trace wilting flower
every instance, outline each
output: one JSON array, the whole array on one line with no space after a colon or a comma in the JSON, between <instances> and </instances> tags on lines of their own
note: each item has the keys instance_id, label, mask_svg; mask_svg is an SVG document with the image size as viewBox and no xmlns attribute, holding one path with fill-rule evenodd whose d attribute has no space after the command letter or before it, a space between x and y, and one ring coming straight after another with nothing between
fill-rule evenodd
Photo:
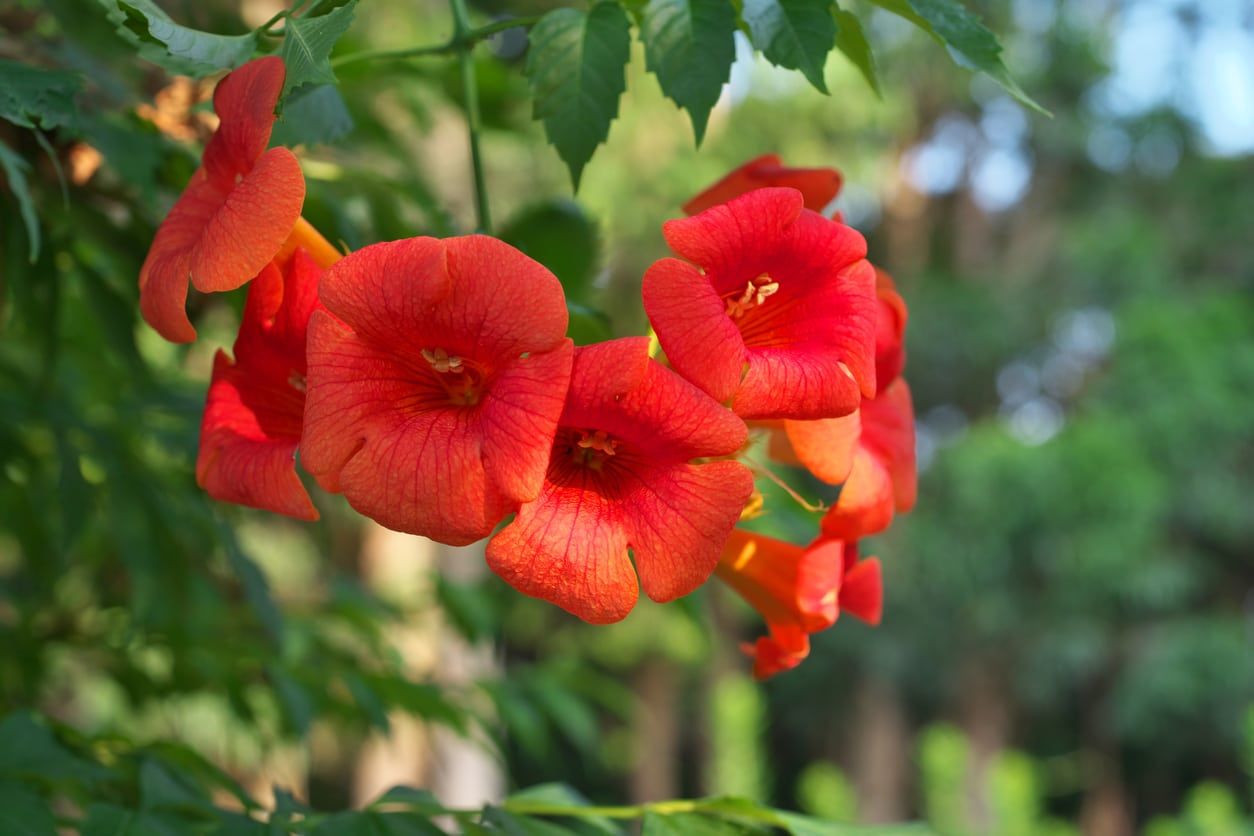
<instances>
[{"instance_id":1,"label":"wilting flower","mask_svg":"<svg viewBox=\"0 0 1254 836\"><path fill-rule=\"evenodd\" d=\"M664 257L649 268L643 280L643 303L668 359L678 372L746 419L819 419L848 414L876 391L874 358L876 311L874 271L865 259L865 242L857 232L803 208L802 193L788 187L756 190L690 218L668 221L662 229L671 248L688 261Z\"/></svg>"},{"instance_id":2,"label":"wilting flower","mask_svg":"<svg viewBox=\"0 0 1254 836\"><path fill-rule=\"evenodd\" d=\"M565 336L568 318L561 284L548 270L501 240L476 235L449 239L415 238L372 245L343 258L323 276L320 292L325 309L311 319L308 349L308 381L302 463L328 490L342 491L354 508L388 527L461 546L482 538L518 504L535 499L540 492L569 382L573 346Z\"/></svg>"},{"instance_id":3,"label":"wilting flower","mask_svg":"<svg viewBox=\"0 0 1254 836\"><path fill-rule=\"evenodd\" d=\"M213 498L306 519L319 517L295 470L294 455L301 438L305 393L307 322L318 304L319 265L301 248L282 264L268 263L251 283L232 360L221 349L216 356L203 419L196 471L198 482Z\"/></svg>"},{"instance_id":4,"label":"wilting flower","mask_svg":"<svg viewBox=\"0 0 1254 836\"><path fill-rule=\"evenodd\" d=\"M648 339L623 338L577 349L569 391L540 497L521 506L516 519L489 542L486 555L492 569L521 592L550 601L591 623L609 623L623 618L636 603L639 585L651 599L665 602L689 593L710 577L723 546L753 488L753 478L745 466L728 460L699 463L693 460L735 454L745 442L747 431L743 422L692 385L648 356Z\"/></svg>"},{"instance_id":5,"label":"wilting flower","mask_svg":"<svg viewBox=\"0 0 1254 836\"><path fill-rule=\"evenodd\" d=\"M809 654L809 635L832 626L843 610L872 625L879 624L882 608L881 566L876 558L859 561L856 543L821 538L805 548L737 528L727 541L717 568L718 577L729 585L763 616L770 633L744 648L754 659L754 675L761 680L797 666Z\"/></svg>"},{"instance_id":6,"label":"wilting flower","mask_svg":"<svg viewBox=\"0 0 1254 836\"><path fill-rule=\"evenodd\" d=\"M723 178L685 203L682 211L691 216L758 188L769 187L789 187L802 192L805 207L816 212L822 212L838 194L842 181L840 173L834 168L792 168L784 166L778 154L767 154L749 161L732 171Z\"/></svg>"},{"instance_id":7,"label":"wilting flower","mask_svg":"<svg viewBox=\"0 0 1254 836\"><path fill-rule=\"evenodd\" d=\"M267 148L285 73L282 59L272 55L249 62L225 77L214 92L214 108L221 120L219 129L206 146L202 163L157 232L139 277L141 311L146 321L165 338L174 342L191 342L197 335L185 312L189 280L200 292L229 291L252 279L275 257L300 215L306 189L298 161L288 148Z\"/></svg>"}]
</instances>

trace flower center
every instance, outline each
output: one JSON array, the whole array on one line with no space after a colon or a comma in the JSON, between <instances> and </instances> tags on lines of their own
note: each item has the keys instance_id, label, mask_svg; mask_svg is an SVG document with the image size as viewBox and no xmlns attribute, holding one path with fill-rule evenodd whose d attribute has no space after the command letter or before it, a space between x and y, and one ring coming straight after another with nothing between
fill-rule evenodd
<instances>
[{"instance_id":1,"label":"flower center","mask_svg":"<svg viewBox=\"0 0 1254 836\"><path fill-rule=\"evenodd\" d=\"M424 349L420 350L423 358L437 374L437 378L447 393L450 403L461 406L469 406L478 403L480 399L483 377L473 364L462 357L449 354L444 348Z\"/></svg>"},{"instance_id":2,"label":"flower center","mask_svg":"<svg viewBox=\"0 0 1254 836\"><path fill-rule=\"evenodd\" d=\"M779 283L772 278L769 274L763 273L748 281L745 288L739 295L733 294L725 298L727 315L734 319L739 319L749 310L763 304L767 298L779 291Z\"/></svg>"},{"instance_id":3,"label":"flower center","mask_svg":"<svg viewBox=\"0 0 1254 836\"><path fill-rule=\"evenodd\" d=\"M460 356L450 355L443 348L428 349L424 348L421 352L423 357L437 372L459 374L464 370L464 360Z\"/></svg>"},{"instance_id":4,"label":"flower center","mask_svg":"<svg viewBox=\"0 0 1254 836\"><path fill-rule=\"evenodd\" d=\"M588 431L578 430L578 437L573 448L573 457L576 463L589 467L594 470L600 470L608 458L616 455L620 441L611 437L603 430Z\"/></svg>"}]
</instances>

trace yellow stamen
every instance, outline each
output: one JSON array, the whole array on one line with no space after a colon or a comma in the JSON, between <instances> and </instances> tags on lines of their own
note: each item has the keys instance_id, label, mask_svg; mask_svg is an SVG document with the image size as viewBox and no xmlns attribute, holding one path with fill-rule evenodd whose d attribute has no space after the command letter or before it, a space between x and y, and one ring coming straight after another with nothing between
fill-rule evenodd
<instances>
[{"instance_id":1,"label":"yellow stamen","mask_svg":"<svg viewBox=\"0 0 1254 836\"><path fill-rule=\"evenodd\" d=\"M762 305L767 298L778 292L779 288L779 283L771 278L769 274L763 273L747 282L746 286L739 298L731 297L726 300L726 313L734 319L740 318L751 308Z\"/></svg>"},{"instance_id":2,"label":"yellow stamen","mask_svg":"<svg viewBox=\"0 0 1254 836\"><path fill-rule=\"evenodd\" d=\"M755 490L743 508L740 517L741 520L749 520L754 519L762 515L765 503L765 499L762 493Z\"/></svg>"},{"instance_id":3,"label":"yellow stamen","mask_svg":"<svg viewBox=\"0 0 1254 836\"><path fill-rule=\"evenodd\" d=\"M433 349L422 349L421 353L423 357L437 372L458 374L464 371L464 361L461 357L449 354L442 348Z\"/></svg>"},{"instance_id":4,"label":"yellow stamen","mask_svg":"<svg viewBox=\"0 0 1254 836\"><path fill-rule=\"evenodd\" d=\"M596 451L609 456L616 455L616 449L620 442L611 438L601 429L591 433L580 431L580 438L577 442L577 446L583 449Z\"/></svg>"},{"instance_id":5,"label":"yellow stamen","mask_svg":"<svg viewBox=\"0 0 1254 836\"><path fill-rule=\"evenodd\" d=\"M733 562L731 567L733 571L740 571L753 557L757 550L757 542L750 540L744 546Z\"/></svg>"}]
</instances>

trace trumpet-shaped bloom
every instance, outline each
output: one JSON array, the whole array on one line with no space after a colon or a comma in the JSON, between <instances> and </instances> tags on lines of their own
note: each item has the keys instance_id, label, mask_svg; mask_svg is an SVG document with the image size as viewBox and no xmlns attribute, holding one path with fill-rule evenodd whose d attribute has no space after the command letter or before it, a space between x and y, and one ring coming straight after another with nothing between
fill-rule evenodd
<instances>
[{"instance_id":1,"label":"trumpet-shaped bloom","mask_svg":"<svg viewBox=\"0 0 1254 836\"><path fill-rule=\"evenodd\" d=\"M371 245L342 259L323 275L320 292L325 311L317 311L310 322L303 464L327 489L341 491L353 507L387 527L461 546L482 538L519 503L531 501L540 493L569 381L573 348L566 336L567 313L561 285L548 270L501 240L475 235L450 239L416 238Z\"/></svg>"},{"instance_id":2,"label":"trumpet-shaped bloom","mask_svg":"<svg viewBox=\"0 0 1254 836\"><path fill-rule=\"evenodd\" d=\"M303 249L296 250L282 266L270 263L256 276L249 290L232 361L222 350L216 356L204 414L196 470L198 483L216 499L268 510L303 519L317 519L318 515L294 468L294 455L301 437L305 394L307 320L318 305L317 287L321 269Z\"/></svg>"},{"instance_id":3,"label":"trumpet-shaped bloom","mask_svg":"<svg viewBox=\"0 0 1254 836\"><path fill-rule=\"evenodd\" d=\"M591 623L609 623L625 617L637 600L639 585L651 599L665 602L689 593L710 577L723 546L754 486L749 470L735 461L693 462L697 459L735 454L745 442L747 431L743 421L649 356L647 338L626 338L577 349L568 396L540 497L521 506L516 519L489 542L487 556L490 568L521 592L550 601Z\"/></svg>"},{"instance_id":4,"label":"trumpet-shaped bloom","mask_svg":"<svg viewBox=\"0 0 1254 836\"><path fill-rule=\"evenodd\" d=\"M754 675L761 680L797 666L809 654L809 635L833 626L842 610L873 625L879 623L882 609L881 566L876 558L858 561L857 543L819 539L805 548L737 528L727 540L716 573L764 617L769 633L744 649L754 660Z\"/></svg>"},{"instance_id":5,"label":"trumpet-shaped bloom","mask_svg":"<svg viewBox=\"0 0 1254 836\"><path fill-rule=\"evenodd\" d=\"M772 431L770 457L787 464L804 466L820 480L833 484L844 483L852 468L863 424L856 414L839 418L811 421L782 421L770 426ZM889 388L900 375L905 363L904 336L908 313L905 304L887 273L876 267L878 308L876 338L876 373L877 385L881 391ZM905 400L905 409L910 410L908 391ZM913 446L913 434L911 430L908 443Z\"/></svg>"},{"instance_id":6,"label":"trumpet-shaped bloom","mask_svg":"<svg viewBox=\"0 0 1254 836\"><path fill-rule=\"evenodd\" d=\"M643 303L668 359L678 372L746 419L818 419L845 415L856 409L862 397L875 395L875 351L876 308L874 271L865 259L865 242L856 231L803 208L803 195L791 188L759 189L690 218L668 221L662 229L672 249L688 261L664 257L649 268L643 280Z\"/></svg>"},{"instance_id":7,"label":"trumpet-shaped bloom","mask_svg":"<svg viewBox=\"0 0 1254 836\"><path fill-rule=\"evenodd\" d=\"M146 322L172 343L194 341L196 333L185 312L189 281L201 292L230 291L254 277L275 257L300 215L306 188L297 159L287 148L267 149L275 116L274 111L286 74L281 57L271 56L250 61L224 78L214 92L214 108L222 122L206 147L202 163L157 232L139 276L141 310Z\"/></svg>"},{"instance_id":8,"label":"trumpet-shaped bloom","mask_svg":"<svg viewBox=\"0 0 1254 836\"><path fill-rule=\"evenodd\" d=\"M684 204L683 211L689 215L697 214L713 206L723 203L755 189L766 187L789 187L802 192L805 208L821 213L838 194L842 183L841 174L834 168L792 168L784 166L778 155L768 154L748 161Z\"/></svg>"},{"instance_id":9,"label":"trumpet-shaped bloom","mask_svg":"<svg viewBox=\"0 0 1254 836\"><path fill-rule=\"evenodd\" d=\"M904 513L912 508L916 499L917 481L914 416L910 392L905 380L898 378L878 397L864 402L858 413L839 420L843 426L829 432L841 449L852 447L851 465L836 503L822 519L822 532L828 537L851 540L877 533L887 528L896 512ZM788 430L790 439L805 464L805 449L817 449L819 445L812 440L798 444L791 421Z\"/></svg>"}]
</instances>

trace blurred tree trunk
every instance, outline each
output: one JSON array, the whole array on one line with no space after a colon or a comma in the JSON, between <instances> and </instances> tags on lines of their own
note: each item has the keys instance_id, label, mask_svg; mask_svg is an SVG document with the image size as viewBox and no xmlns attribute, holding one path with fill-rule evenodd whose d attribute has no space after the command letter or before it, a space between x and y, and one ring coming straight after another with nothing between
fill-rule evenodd
<instances>
[{"instance_id":1,"label":"blurred tree trunk","mask_svg":"<svg viewBox=\"0 0 1254 836\"><path fill-rule=\"evenodd\" d=\"M893 684L885 680L869 676L861 679L855 699L854 735L850 749L849 767L856 793L859 822L877 824L902 821L908 817L907 795L911 758L909 729L899 694Z\"/></svg>"},{"instance_id":2,"label":"blurred tree trunk","mask_svg":"<svg viewBox=\"0 0 1254 836\"><path fill-rule=\"evenodd\" d=\"M959 709L962 727L969 741L970 749L966 786L968 819L975 833L992 833L995 823L990 789L989 770L997 755L1008 746L1012 724L1010 705L997 665L984 658L970 662L963 672L961 679Z\"/></svg>"},{"instance_id":3,"label":"blurred tree trunk","mask_svg":"<svg viewBox=\"0 0 1254 836\"><path fill-rule=\"evenodd\" d=\"M631 799L635 804L680 796L678 768L680 732L679 725L681 672L673 662L663 657L656 657L648 660L633 673L632 684L637 697L633 721L635 751L630 780Z\"/></svg>"}]
</instances>

